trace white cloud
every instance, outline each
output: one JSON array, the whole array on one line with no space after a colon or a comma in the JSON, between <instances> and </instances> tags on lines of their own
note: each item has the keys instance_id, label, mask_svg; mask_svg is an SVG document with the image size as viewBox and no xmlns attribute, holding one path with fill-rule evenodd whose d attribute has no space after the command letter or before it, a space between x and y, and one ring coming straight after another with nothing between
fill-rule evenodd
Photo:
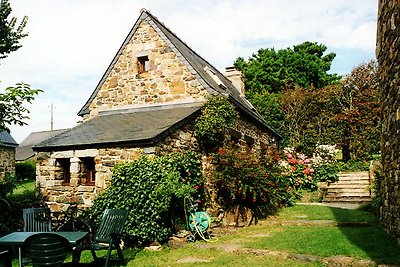
<instances>
[{"instance_id":1,"label":"white cloud","mask_svg":"<svg viewBox=\"0 0 400 267\"><path fill-rule=\"evenodd\" d=\"M185 42L208 61L220 69L231 64L239 56L247 58L260 48L274 47L279 49L306 41L316 41L326 44L331 51L338 51L338 57L344 57L339 52L350 50L363 55L371 54L375 46L377 4L375 0L225 0L218 1L206 0L186 1L182 0L112 0L9 0L13 9L13 14L20 18L24 15L29 15L28 31L30 35L22 41L23 47L0 63L0 87L9 86L22 81L46 90L30 108L32 112L28 127L12 127L15 138L20 141L32 131L48 130L49 109L45 108L53 102L56 107L55 126L64 128L73 126L76 120L76 114L92 92L131 28L140 14L140 9L144 7L148 9ZM337 69L346 72L359 63L340 60Z\"/></svg>"}]
</instances>

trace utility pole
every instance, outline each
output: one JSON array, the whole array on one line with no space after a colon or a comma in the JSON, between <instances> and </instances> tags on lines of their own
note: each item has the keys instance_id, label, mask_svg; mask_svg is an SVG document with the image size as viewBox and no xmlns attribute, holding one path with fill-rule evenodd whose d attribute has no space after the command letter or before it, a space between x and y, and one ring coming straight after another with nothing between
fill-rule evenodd
<instances>
[{"instance_id":1,"label":"utility pole","mask_svg":"<svg viewBox=\"0 0 400 267\"><path fill-rule=\"evenodd\" d=\"M51 104L51 131L53 131L54 119L54 107L52 102Z\"/></svg>"}]
</instances>

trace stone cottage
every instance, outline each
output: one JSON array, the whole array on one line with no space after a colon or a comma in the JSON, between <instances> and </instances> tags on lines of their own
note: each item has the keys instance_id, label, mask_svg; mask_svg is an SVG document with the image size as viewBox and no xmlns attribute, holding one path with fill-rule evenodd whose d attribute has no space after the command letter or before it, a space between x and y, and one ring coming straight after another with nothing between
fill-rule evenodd
<instances>
[{"instance_id":1,"label":"stone cottage","mask_svg":"<svg viewBox=\"0 0 400 267\"><path fill-rule=\"evenodd\" d=\"M399 76L400 70L400 2L391 0L380 0L378 12L377 41L376 54L378 61L380 80L380 87L382 94L383 110L381 147L383 171L383 180L381 185L382 191L382 205L380 211L380 215L383 225L387 231L397 238L400 245L400 134L400 80Z\"/></svg>"},{"instance_id":2,"label":"stone cottage","mask_svg":"<svg viewBox=\"0 0 400 267\"><path fill-rule=\"evenodd\" d=\"M194 122L207 98L216 95L225 95L236 107L240 114L240 121L235 129L229 130L233 137L256 148L262 145L277 145L280 139L279 135L265 123L253 107L244 97L240 73L230 68L227 75L238 85L237 89L230 80L194 51L147 10L142 10L140 16L134 25L95 89L78 114L83 117L83 122L75 127L35 146L34 150L38 151L37 182L52 208L57 210L64 202L77 201L88 207L99 191L104 190L110 182L114 164L134 160L145 154L156 154L180 150L197 149L198 145L194 135Z\"/></svg>"},{"instance_id":3,"label":"stone cottage","mask_svg":"<svg viewBox=\"0 0 400 267\"><path fill-rule=\"evenodd\" d=\"M9 132L5 131L1 132L0 133L0 179L2 179L7 175L14 175L15 173L15 150L17 146L18 148L18 144L12 137Z\"/></svg>"}]
</instances>

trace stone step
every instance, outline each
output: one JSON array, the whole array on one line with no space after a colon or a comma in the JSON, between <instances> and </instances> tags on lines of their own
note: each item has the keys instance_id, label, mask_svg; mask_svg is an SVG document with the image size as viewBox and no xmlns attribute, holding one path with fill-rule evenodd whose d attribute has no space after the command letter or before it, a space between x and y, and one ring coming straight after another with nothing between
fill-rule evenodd
<instances>
[{"instance_id":1,"label":"stone step","mask_svg":"<svg viewBox=\"0 0 400 267\"><path fill-rule=\"evenodd\" d=\"M371 201L371 194L369 190L369 172L352 172L350 173L339 173L339 180L336 182L329 185L325 196L322 202L331 203L357 203L357 204Z\"/></svg>"},{"instance_id":2,"label":"stone step","mask_svg":"<svg viewBox=\"0 0 400 267\"><path fill-rule=\"evenodd\" d=\"M364 188L368 188L369 186L369 184L347 184L336 183L329 185L328 189L340 189L344 188L349 189L356 188L354 189Z\"/></svg>"},{"instance_id":3,"label":"stone step","mask_svg":"<svg viewBox=\"0 0 400 267\"><path fill-rule=\"evenodd\" d=\"M322 202L327 203L362 203L371 201L371 197L325 197Z\"/></svg>"},{"instance_id":4,"label":"stone step","mask_svg":"<svg viewBox=\"0 0 400 267\"><path fill-rule=\"evenodd\" d=\"M366 180L369 181L369 176L339 176L339 181L356 181L360 180L362 181Z\"/></svg>"},{"instance_id":5,"label":"stone step","mask_svg":"<svg viewBox=\"0 0 400 267\"><path fill-rule=\"evenodd\" d=\"M330 193L362 193L368 192L369 194L369 189L367 188L329 188L327 192Z\"/></svg>"},{"instance_id":6,"label":"stone step","mask_svg":"<svg viewBox=\"0 0 400 267\"><path fill-rule=\"evenodd\" d=\"M368 171L364 171L362 172L339 172L338 175L342 177L369 177L369 173Z\"/></svg>"},{"instance_id":7,"label":"stone step","mask_svg":"<svg viewBox=\"0 0 400 267\"><path fill-rule=\"evenodd\" d=\"M370 192L366 191L362 192L331 192L327 191L329 192L325 195L328 197L332 196L334 197L338 196L336 197L358 197L358 196L362 197L366 196L370 196Z\"/></svg>"}]
</instances>

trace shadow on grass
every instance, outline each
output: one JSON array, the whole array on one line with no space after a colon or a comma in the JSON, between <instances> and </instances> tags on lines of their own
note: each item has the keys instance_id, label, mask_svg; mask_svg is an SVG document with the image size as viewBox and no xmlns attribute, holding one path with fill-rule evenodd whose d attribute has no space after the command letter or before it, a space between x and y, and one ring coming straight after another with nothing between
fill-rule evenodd
<instances>
[{"instance_id":1,"label":"shadow on grass","mask_svg":"<svg viewBox=\"0 0 400 267\"><path fill-rule=\"evenodd\" d=\"M330 208L335 217L336 221L341 223L338 228L351 243L363 251L372 260L378 264L393 264L400 265L400 247L397 243L394 238L387 234L379 224L376 218L373 220L365 220L367 212L358 210L350 210L338 208Z\"/></svg>"}]
</instances>

